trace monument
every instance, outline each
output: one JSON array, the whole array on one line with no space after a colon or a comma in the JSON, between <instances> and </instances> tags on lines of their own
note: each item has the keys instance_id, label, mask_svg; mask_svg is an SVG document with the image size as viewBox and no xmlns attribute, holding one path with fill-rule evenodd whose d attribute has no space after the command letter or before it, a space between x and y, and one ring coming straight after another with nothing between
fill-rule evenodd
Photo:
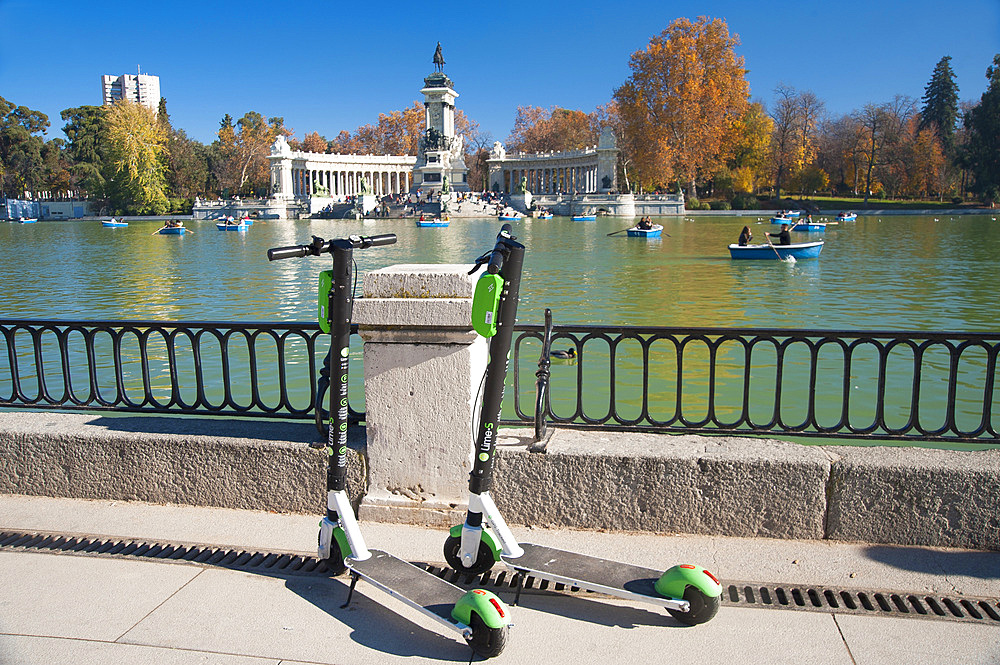
<instances>
[{"instance_id":1,"label":"monument","mask_svg":"<svg viewBox=\"0 0 1000 665\"><path fill-rule=\"evenodd\" d=\"M436 70L424 79L424 87L421 91L425 98L425 130L419 142L411 191L420 190L425 193L456 192L469 192L468 169L464 160L463 137L455 135L455 100L459 95L454 89L454 84L443 71L444 61L440 42L438 42L432 61ZM446 180L450 185L445 189Z\"/></svg>"}]
</instances>

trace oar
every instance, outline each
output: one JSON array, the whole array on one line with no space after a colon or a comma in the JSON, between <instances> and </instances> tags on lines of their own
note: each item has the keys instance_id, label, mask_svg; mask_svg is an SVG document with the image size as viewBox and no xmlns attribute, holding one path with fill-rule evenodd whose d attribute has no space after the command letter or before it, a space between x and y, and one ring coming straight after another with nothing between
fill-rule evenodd
<instances>
[{"instance_id":1,"label":"oar","mask_svg":"<svg viewBox=\"0 0 1000 665\"><path fill-rule=\"evenodd\" d=\"M774 247L770 240L769 234L765 232L765 238L768 244L772 249L775 253L777 258L781 261L785 261L784 260Z\"/></svg>"},{"instance_id":2,"label":"oar","mask_svg":"<svg viewBox=\"0 0 1000 665\"><path fill-rule=\"evenodd\" d=\"M635 227L628 227L626 228L621 230L606 234L608 236L613 236L626 231Z\"/></svg>"}]
</instances>

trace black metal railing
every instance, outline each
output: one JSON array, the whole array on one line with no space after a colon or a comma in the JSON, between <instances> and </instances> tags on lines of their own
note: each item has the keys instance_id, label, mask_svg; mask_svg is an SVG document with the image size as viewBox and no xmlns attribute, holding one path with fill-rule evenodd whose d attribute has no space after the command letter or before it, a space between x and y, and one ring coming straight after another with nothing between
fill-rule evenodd
<instances>
[{"instance_id":1,"label":"black metal railing","mask_svg":"<svg viewBox=\"0 0 1000 665\"><path fill-rule=\"evenodd\" d=\"M806 437L949 441L1000 444L1000 393L996 380L1000 333L913 332L578 326L521 325L514 339L513 419L508 422L530 422L539 414L556 426L683 433L748 434L782 434ZM532 391L527 376L532 349L563 344L573 351L573 358L548 356L551 366L537 372L548 384ZM528 412L524 406L544 394L544 402Z\"/></svg>"},{"instance_id":2,"label":"black metal railing","mask_svg":"<svg viewBox=\"0 0 1000 665\"><path fill-rule=\"evenodd\" d=\"M0 320L0 406L9 406L93 410L106 410L303 419L314 418L318 379L329 344L316 323L250 323L204 322ZM350 414L355 421L363 415L351 406Z\"/></svg>"},{"instance_id":3,"label":"black metal railing","mask_svg":"<svg viewBox=\"0 0 1000 665\"><path fill-rule=\"evenodd\" d=\"M793 435L807 437L1000 443L1000 388L996 379L1000 333L972 333L577 326L547 325L517 325L503 423L533 424L540 439L548 422L555 426L682 433ZM317 387L328 343L315 323L0 320L0 406L306 419L316 418ZM360 369L352 372L351 419L364 419Z\"/></svg>"}]
</instances>

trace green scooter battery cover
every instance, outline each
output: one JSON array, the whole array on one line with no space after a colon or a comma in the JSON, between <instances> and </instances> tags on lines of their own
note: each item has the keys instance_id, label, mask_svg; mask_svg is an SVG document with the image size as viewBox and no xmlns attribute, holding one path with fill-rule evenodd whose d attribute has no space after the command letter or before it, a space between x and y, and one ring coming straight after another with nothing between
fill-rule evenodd
<instances>
[{"instance_id":1,"label":"green scooter battery cover","mask_svg":"<svg viewBox=\"0 0 1000 665\"><path fill-rule=\"evenodd\" d=\"M318 323L323 333L330 333L330 313L328 312L329 298L329 293L333 284L333 270L319 272L318 305Z\"/></svg>"},{"instance_id":2,"label":"green scooter battery cover","mask_svg":"<svg viewBox=\"0 0 1000 665\"><path fill-rule=\"evenodd\" d=\"M485 273L479 279L475 288L472 306L472 326L477 333L488 338L494 336L497 331L497 317L501 293L504 281L500 275Z\"/></svg>"}]
</instances>

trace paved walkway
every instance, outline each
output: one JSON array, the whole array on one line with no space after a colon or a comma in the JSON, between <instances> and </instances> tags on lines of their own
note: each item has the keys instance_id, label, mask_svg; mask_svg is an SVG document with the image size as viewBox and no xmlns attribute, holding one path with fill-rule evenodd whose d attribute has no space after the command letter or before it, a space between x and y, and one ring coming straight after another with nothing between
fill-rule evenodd
<instances>
[{"instance_id":1,"label":"paved walkway","mask_svg":"<svg viewBox=\"0 0 1000 665\"><path fill-rule=\"evenodd\" d=\"M369 585L360 583L350 608L341 609L348 589L346 579L250 572L187 562L0 549L0 665L45 663L220 664L334 663L351 664L469 662L470 651L458 637ZM815 611L776 610L724 605L715 620L697 627L683 627L657 608L585 594L529 593L513 611L515 626L497 663L668 662L690 665L795 664L1000 664L1000 622L969 623ZM835 544L825 542L585 532L514 528L524 540L661 568L686 561L702 564L723 579L991 597L1000 597L1000 552ZM312 552L318 517L203 508L0 495L0 530L38 530L136 539L209 544L248 549ZM384 524L364 524L368 544L414 561L441 562L442 532L428 529Z\"/></svg>"}]
</instances>

